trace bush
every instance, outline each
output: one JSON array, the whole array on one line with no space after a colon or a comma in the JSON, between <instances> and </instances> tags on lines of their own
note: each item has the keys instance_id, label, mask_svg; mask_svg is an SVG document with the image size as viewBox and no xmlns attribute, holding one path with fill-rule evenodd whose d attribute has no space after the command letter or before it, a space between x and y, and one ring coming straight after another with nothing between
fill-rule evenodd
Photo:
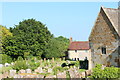
<instances>
[{"instance_id":1,"label":"bush","mask_svg":"<svg viewBox=\"0 0 120 80\"><path fill-rule=\"evenodd\" d=\"M66 71L66 76L67 80L71 80L68 78L70 78L70 74L69 71Z\"/></svg>"},{"instance_id":2,"label":"bush","mask_svg":"<svg viewBox=\"0 0 120 80\"><path fill-rule=\"evenodd\" d=\"M119 73L120 68L112 67L108 67L104 68L104 70L101 69L101 65L99 64L97 65L96 66L93 70L93 72L91 76L88 78L119 78L119 77L120 71Z\"/></svg>"},{"instance_id":3,"label":"bush","mask_svg":"<svg viewBox=\"0 0 120 80\"><path fill-rule=\"evenodd\" d=\"M13 68L9 66L10 67L1 67L0 70L0 74L4 74L2 73L7 72Z\"/></svg>"},{"instance_id":4,"label":"bush","mask_svg":"<svg viewBox=\"0 0 120 80\"><path fill-rule=\"evenodd\" d=\"M0 60L0 64L11 63L12 62L12 58L9 56L5 54L0 54L0 56L2 60Z\"/></svg>"},{"instance_id":5,"label":"bush","mask_svg":"<svg viewBox=\"0 0 120 80\"><path fill-rule=\"evenodd\" d=\"M29 64L28 68L32 70L33 71L39 67L40 66L40 62L29 62L28 66Z\"/></svg>"},{"instance_id":6,"label":"bush","mask_svg":"<svg viewBox=\"0 0 120 80\"><path fill-rule=\"evenodd\" d=\"M85 72L85 69L79 69L79 72Z\"/></svg>"},{"instance_id":7,"label":"bush","mask_svg":"<svg viewBox=\"0 0 120 80\"><path fill-rule=\"evenodd\" d=\"M18 71L22 69L27 69L28 68L28 64L27 66L25 59L24 61L21 57L19 57L12 67L14 69Z\"/></svg>"},{"instance_id":8,"label":"bush","mask_svg":"<svg viewBox=\"0 0 120 80\"><path fill-rule=\"evenodd\" d=\"M75 66L78 67L80 66L79 61L76 61Z\"/></svg>"},{"instance_id":9,"label":"bush","mask_svg":"<svg viewBox=\"0 0 120 80\"><path fill-rule=\"evenodd\" d=\"M70 65L71 64L75 64L73 66L79 67L80 66L79 61L71 61Z\"/></svg>"},{"instance_id":10,"label":"bush","mask_svg":"<svg viewBox=\"0 0 120 80\"><path fill-rule=\"evenodd\" d=\"M58 71L63 72L65 70L61 67L56 67L53 69L54 75L56 75Z\"/></svg>"}]
</instances>

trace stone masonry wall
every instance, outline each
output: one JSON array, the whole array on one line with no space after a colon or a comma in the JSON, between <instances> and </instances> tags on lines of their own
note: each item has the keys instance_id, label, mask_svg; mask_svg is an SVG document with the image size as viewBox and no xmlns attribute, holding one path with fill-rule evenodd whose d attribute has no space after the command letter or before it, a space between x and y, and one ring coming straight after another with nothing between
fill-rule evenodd
<instances>
[{"instance_id":1,"label":"stone masonry wall","mask_svg":"<svg viewBox=\"0 0 120 80\"><path fill-rule=\"evenodd\" d=\"M101 10L100 13L99 13L95 24L93 29L92 30L91 34L89 38L91 49L92 66L93 64L92 68L93 66L94 68L95 64L102 64L106 66L112 66L110 65L117 66L118 66L119 61L118 58L118 48L117 50L118 46L118 39L117 41L116 37L113 32L110 28L112 26L109 26L108 21L105 21L108 19L105 19L105 15ZM101 47L106 47L106 54L102 54Z\"/></svg>"}]
</instances>

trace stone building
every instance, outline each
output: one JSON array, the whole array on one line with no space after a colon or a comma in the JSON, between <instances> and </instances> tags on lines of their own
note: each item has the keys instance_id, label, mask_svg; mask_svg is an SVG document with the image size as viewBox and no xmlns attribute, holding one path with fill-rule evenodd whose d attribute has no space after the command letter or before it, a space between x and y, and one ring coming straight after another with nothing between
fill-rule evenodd
<instances>
[{"instance_id":1,"label":"stone building","mask_svg":"<svg viewBox=\"0 0 120 80\"><path fill-rule=\"evenodd\" d=\"M118 44L120 40L120 25L118 24L120 20L119 16L118 15L119 10L117 9L115 9L102 7L101 6L100 11L96 20L93 28L89 37L90 46L91 50L91 54L92 66L93 67L97 64L101 64L107 66L114 66L118 67L120 62L120 57L119 59L120 53L120 45Z\"/></svg>"},{"instance_id":2,"label":"stone building","mask_svg":"<svg viewBox=\"0 0 120 80\"><path fill-rule=\"evenodd\" d=\"M87 58L89 61L90 57L90 52L89 45L89 41L72 41L72 38L70 38L70 44L68 48L68 59L75 60L85 60Z\"/></svg>"}]
</instances>

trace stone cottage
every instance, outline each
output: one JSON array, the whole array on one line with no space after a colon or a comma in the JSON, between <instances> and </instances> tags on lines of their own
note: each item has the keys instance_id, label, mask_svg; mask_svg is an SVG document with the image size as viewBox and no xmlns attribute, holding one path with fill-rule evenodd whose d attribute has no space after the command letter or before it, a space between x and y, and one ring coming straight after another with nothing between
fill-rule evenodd
<instances>
[{"instance_id":1,"label":"stone cottage","mask_svg":"<svg viewBox=\"0 0 120 80\"><path fill-rule=\"evenodd\" d=\"M70 44L68 48L68 59L75 60L83 60L88 59L89 61L90 57L90 54L89 41L72 41L72 38L70 38Z\"/></svg>"},{"instance_id":2,"label":"stone cottage","mask_svg":"<svg viewBox=\"0 0 120 80\"><path fill-rule=\"evenodd\" d=\"M92 63L92 67L95 67L96 64L101 64L105 66L114 66L118 67L120 63L120 45L118 44L120 40L120 25L117 23L120 23L120 22L117 21L120 21L120 17L119 19L118 14L119 10L117 9L115 9L102 7L101 6L100 11L96 20L93 28L89 37L90 46L91 50L91 57Z\"/></svg>"}]
</instances>

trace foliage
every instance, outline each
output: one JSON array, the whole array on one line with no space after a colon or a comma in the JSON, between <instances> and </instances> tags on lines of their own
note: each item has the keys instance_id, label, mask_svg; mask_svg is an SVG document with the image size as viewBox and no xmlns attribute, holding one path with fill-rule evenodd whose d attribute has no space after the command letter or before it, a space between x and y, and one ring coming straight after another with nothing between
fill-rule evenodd
<instances>
[{"instance_id":1,"label":"foliage","mask_svg":"<svg viewBox=\"0 0 120 80\"><path fill-rule=\"evenodd\" d=\"M55 76L57 73L59 72L57 71L63 72L63 68L61 67L55 67L53 70Z\"/></svg>"},{"instance_id":2,"label":"foliage","mask_svg":"<svg viewBox=\"0 0 120 80\"><path fill-rule=\"evenodd\" d=\"M12 33L9 31L10 30L5 27L1 25L0 26L0 31L1 29L0 34L2 36L2 40L9 36L12 36Z\"/></svg>"},{"instance_id":3,"label":"foliage","mask_svg":"<svg viewBox=\"0 0 120 80\"><path fill-rule=\"evenodd\" d=\"M46 46L48 46L46 50L46 54L44 56L47 58L53 58L51 57L57 58L65 56L65 50L66 52L68 47L69 41L68 39L61 36L60 37L54 38L53 38L50 40L48 45Z\"/></svg>"},{"instance_id":4,"label":"foliage","mask_svg":"<svg viewBox=\"0 0 120 80\"><path fill-rule=\"evenodd\" d=\"M13 64L12 68L18 71L22 69L27 69L28 67L28 66L25 60L24 60L20 57L19 56L16 62L15 60L14 66Z\"/></svg>"},{"instance_id":5,"label":"foliage","mask_svg":"<svg viewBox=\"0 0 120 80\"><path fill-rule=\"evenodd\" d=\"M50 73L38 73L45 76L51 75L50 74Z\"/></svg>"},{"instance_id":6,"label":"foliage","mask_svg":"<svg viewBox=\"0 0 120 80\"><path fill-rule=\"evenodd\" d=\"M5 27L1 25L0 26L0 38L1 36L0 41L0 50L1 48L0 53L3 54L4 47L2 46L4 46L3 42L4 44L4 40L8 37L11 37L12 35L12 33ZM5 58L9 58L4 55L1 55ZM3 60L2 62L4 63L4 60L7 61L6 60L8 59L4 59Z\"/></svg>"},{"instance_id":7,"label":"foliage","mask_svg":"<svg viewBox=\"0 0 120 80\"><path fill-rule=\"evenodd\" d=\"M0 59L0 64L11 63L12 62L12 58L9 56L5 54L0 54L1 60Z\"/></svg>"},{"instance_id":8,"label":"foliage","mask_svg":"<svg viewBox=\"0 0 120 80\"><path fill-rule=\"evenodd\" d=\"M79 72L85 72L85 69L79 69Z\"/></svg>"},{"instance_id":9,"label":"foliage","mask_svg":"<svg viewBox=\"0 0 120 80\"><path fill-rule=\"evenodd\" d=\"M10 66L8 67L1 67L0 70L0 74L4 74L2 73L7 72L13 68Z\"/></svg>"},{"instance_id":10,"label":"foliage","mask_svg":"<svg viewBox=\"0 0 120 80\"><path fill-rule=\"evenodd\" d=\"M75 64L76 67L79 67L80 66L79 61L71 61L71 64Z\"/></svg>"},{"instance_id":11,"label":"foliage","mask_svg":"<svg viewBox=\"0 0 120 80\"><path fill-rule=\"evenodd\" d=\"M67 80L71 80L68 78L70 78L70 74L69 71L66 71L66 76Z\"/></svg>"},{"instance_id":12,"label":"foliage","mask_svg":"<svg viewBox=\"0 0 120 80\"><path fill-rule=\"evenodd\" d=\"M58 72L59 71L60 72L62 72L69 69L66 67L62 68L64 67L56 66L58 67L54 67L53 71L55 76Z\"/></svg>"},{"instance_id":13,"label":"foliage","mask_svg":"<svg viewBox=\"0 0 120 80\"><path fill-rule=\"evenodd\" d=\"M24 58L27 59L29 58L30 53L28 52L24 52Z\"/></svg>"},{"instance_id":14,"label":"foliage","mask_svg":"<svg viewBox=\"0 0 120 80\"><path fill-rule=\"evenodd\" d=\"M119 77L120 71L119 73L120 68L112 67L106 67L103 69L101 69L101 65L100 64L96 65L96 66L93 70L93 72L91 76L88 78L118 78Z\"/></svg>"},{"instance_id":15,"label":"foliage","mask_svg":"<svg viewBox=\"0 0 120 80\"><path fill-rule=\"evenodd\" d=\"M40 56L45 52L46 46L47 45L49 41L52 36L52 35L45 25L44 24L40 22L35 20L36 19L27 19L29 20L24 20L21 22L19 22L19 25L15 25L15 27L14 28L10 28L10 30L13 34L13 37L10 37L5 40L4 44L3 48L4 46L4 50L5 54L10 55L12 57L18 58L16 57L21 56L25 58L29 55L36 56Z\"/></svg>"},{"instance_id":16,"label":"foliage","mask_svg":"<svg viewBox=\"0 0 120 80\"><path fill-rule=\"evenodd\" d=\"M39 67L40 66L40 62L30 62L28 66L28 68L32 70L33 71Z\"/></svg>"}]
</instances>

